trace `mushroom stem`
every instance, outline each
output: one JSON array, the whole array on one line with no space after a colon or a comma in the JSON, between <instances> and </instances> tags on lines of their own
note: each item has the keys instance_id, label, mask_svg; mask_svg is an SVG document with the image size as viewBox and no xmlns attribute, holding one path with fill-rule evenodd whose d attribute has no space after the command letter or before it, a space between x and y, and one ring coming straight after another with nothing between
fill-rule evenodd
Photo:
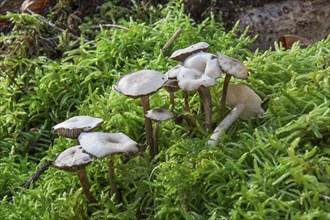
<instances>
[{"instance_id":1,"label":"mushroom stem","mask_svg":"<svg viewBox=\"0 0 330 220\"><path fill-rule=\"evenodd\" d=\"M230 74L226 74L224 81L223 86L222 94L220 104L220 116L222 117L223 113L224 115L226 101L227 93L229 82L231 78L231 75Z\"/></svg>"},{"instance_id":2,"label":"mushroom stem","mask_svg":"<svg viewBox=\"0 0 330 220\"><path fill-rule=\"evenodd\" d=\"M143 108L145 123L145 127L146 139L148 146L149 144L150 150L150 154L151 158L154 158L155 154L155 152L153 136L152 131L153 133L152 127L152 123L151 119L150 119L146 117L147 111L151 110L150 109L150 107L149 96L145 96L141 97L141 103Z\"/></svg>"},{"instance_id":3,"label":"mushroom stem","mask_svg":"<svg viewBox=\"0 0 330 220\"><path fill-rule=\"evenodd\" d=\"M158 137L160 126L160 122L156 121L158 122L155 122L154 132L153 134L154 138L154 142L155 154L156 156L159 152L158 143L158 138L160 137Z\"/></svg>"},{"instance_id":4,"label":"mushroom stem","mask_svg":"<svg viewBox=\"0 0 330 220\"><path fill-rule=\"evenodd\" d=\"M190 112L189 102L188 99L189 95L188 91L183 90L183 94L185 106L185 111Z\"/></svg>"},{"instance_id":5,"label":"mushroom stem","mask_svg":"<svg viewBox=\"0 0 330 220\"><path fill-rule=\"evenodd\" d=\"M120 197L119 190L116 185L115 180L114 163L115 158L114 155L111 155L109 159L108 165L109 167L109 181L111 193L111 195L115 195L115 197L117 204L121 203L121 199Z\"/></svg>"},{"instance_id":6,"label":"mushroom stem","mask_svg":"<svg viewBox=\"0 0 330 220\"><path fill-rule=\"evenodd\" d=\"M202 104L205 116L205 124L207 128L208 129L212 130L212 99L211 94L209 88L208 88L204 86L200 86L200 87L198 90L198 91Z\"/></svg>"},{"instance_id":7,"label":"mushroom stem","mask_svg":"<svg viewBox=\"0 0 330 220\"><path fill-rule=\"evenodd\" d=\"M232 110L220 123L216 128L207 143L208 144L214 146L215 146L218 144L218 140L220 136L237 118L244 110L245 106L244 104L237 104Z\"/></svg>"},{"instance_id":8,"label":"mushroom stem","mask_svg":"<svg viewBox=\"0 0 330 220\"><path fill-rule=\"evenodd\" d=\"M174 92L169 92L170 101L171 107L171 111L174 111L175 103L174 96Z\"/></svg>"},{"instance_id":9,"label":"mushroom stem","mask_svg":"<svg viewBox=\"0 0 330 220\"><path fill-rule=\"evenodd\" d=\"M80 182L83 189L84 194L85 192L86 197L90 203L96 203L97 201L93 195L90 190L90 186L87 175L86 170L87 169L84 168L77 170L76 173L78 177Z\"/></svg>"}]
</instances>

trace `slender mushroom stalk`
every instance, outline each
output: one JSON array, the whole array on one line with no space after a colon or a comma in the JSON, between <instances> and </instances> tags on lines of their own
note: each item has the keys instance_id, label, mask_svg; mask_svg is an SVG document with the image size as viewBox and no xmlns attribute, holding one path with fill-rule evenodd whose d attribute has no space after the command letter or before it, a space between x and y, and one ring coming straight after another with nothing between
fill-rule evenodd
<instances>
[{"instance_id":1,"label":"slender mushroom stalk","mask_svg":"<svg viewBox=\"0 0 330 220\"><path fill-rule=\"evenodd\" d=\"M174 117L174 113L166 109L160 108L155 108L157 109L150 110L147 112L146 117L151 119L151 120L155 121L155 125L153 133L155 150L155 155L157 155L159 151L158 142L159 133L160 125L161 122L164 121L168 120Z\"/></svg>"},{"instance_id":2,"label":"slender mushroom stalk","mask_svg":"<svg viewBox=\"0 0 330 220\"><path fill-rule=\"evenodd\" d=\"M96 203L97 201L93 195L90 190L90 185L88 179L87 173L85 168L75 171L78 177L80 182L83 189L83 191L86 196L86 197L90 203Z\"/></svg>"},{"instance_id":3,"label":"slender mushroom stalk","mask_svg":"<svg viewBox=\"0 0 330 220\"><path fill-rule=\"evenodd\" d=\"M109 169L109 181L111 193L111 195L116 195L116 200L117 204L121 203L122 201L119 190L116 184L115 174L114 167L115 156L113 155L111 155L109 159L108 165Z\"/></svg>"},{"instance_id":4,"label":"slender mushroom stalk","mask_svg":"<svg viewBox=\"0 0 330 220\"><path fill-rule=\"evenodd\" d=\"M264 111L261 106L262 102L261 98L250 88L247 86L242 84L234 85L229 84L228 89L227 99L226 101L229 106L233 108L231 112L224 118L216 128L207 143L208 144L214 146L218 145L218 141L220 136L238 117L244 120L251 119L258 115L263 115Z\"/></svg>"},{"instance_id":5,"label":"slender mushroom stalk","mask_svg":"<svg viewBox=\"0 0 330 220\"><path fill-rule=\"evenodd\" d=\"M111 194L116 196L116 200L119 204L122 201L119 190L116 185L114 167L114 159L113 154L120 153L127 153L125 154L134 153L138 152L137 143L124 134L122 133L114 133L92 132L89 133L81 133L78 138L81 145L84 150L88 153L98 158L102 158L111 155L111 157L108 163L109 169L109 183L111 191Z\"/></svg>"},{"instance_id":6,"label":"slender mushroom stalk","mask_svg":"<svg viewBox=\"0 0 330 220\"><path fill-rule=\"evenodd\" d=\"M150 154L152 158L156 155L154 143L153 134L152 123L150 119L146 117L147 112L150 110L150 105L149 96L145 96L141 97L141 102L143 110L145 123L145 127L146 139L148 146L149 144L150 150Z\"/></svg>"},{"instance_id":7,"label":"slender mushroom stalk","mask_svg":"<svg viewBox=\"0 0 330 220\"><path fill-rule=\"evenodd\" d=\"M119 79L115 86L115 89L125 95L134 98L141 98L141 102L143 109L144 115L150 108L149 95L156 92L161 88L162 88L166 81L167 81L168 77L162 73L154 70L141 70L136 72L130 73L125 75ZM148 119L144 116L145 118L145 125L146 141L150 148L150 155L152 159L155 155L155 150L152 131L152 124L150 119Z\"/></svg>"},{"instance_id":8,"label":"slender mushroom stalk","mask_svg":"<svg viewBox=\"0 0 330 220\"><path fill-rule=\"evenodd\" d=\"M225 117L215 129L213 133L207 143L208 144L214 146L215 146L218 144L218 140L222 133L229 128L231 124L235 121L244 110L245 106L244 104L238 104L238 105L234 107L230 113Z\"/></svg>"},{"instance_id":9,"label":"slender mushroom stalk","mask_svg":"<svg viewBox=\"0 0 330 220\"><path fill-rule=\"evenodd\" d=\"M222 94L220 102L220 116L223 116L221 115L225 110L225 106L227 94L228 87L231 77L231 75L230 74L226 74L223 84Z\"/></svg>"},{"instance_id":10,"label":"slender mushroom stalk","mask_svg":"<svg viewBox=\"0 0 330 220\"><path fill-rule=\"evenodd\" d=\"M198 90L198 91L200 97L204 112L205 116L205 124L208 129L212 129L212 99L211 94L209 88L208 88L204 86L200 86L200 87Z\"/></svg>"},{"instance_id":11,"label":"slender mushroom stalk","mask_svg":"<svg viewBox=\"0 0 330 220\"><path fill-rule=\"evenodd\" d=\"M84 193L86 197L90 203L96 203L97 201L93 195L90 190L90 186L87 175L85 167L91 162L95 160L95 157L83 151L82 147L79 145L72 147L60 153L53 162L53 166L60 169L72 172L76 172L76 173L78 177Z\"/></svg>"},{"instance_id":12,"label":"slender mushroom stalk","mask_svg":"<svg viewBox=\"0 0 330 220\"><path fill-rule=\"evenodd\" d=\"M220 113L221 117L224 114L225 106L227 95L228 85L232 75L236 78L241 79L247 79L249 75L248 71L245 65L236 59L233 58L222 54L218 53L218 62L221 68L226 74L224 81L223 87L221 100L220 103Z\"/></svg>"},{"instance_id":13,"label":"slender mushroom stalk","mask_svg":"<svg viewBox=\"0 0 330 220\"><path fill-rule=\"evenodd\" d=\"M173 111L175 107L174 92L175 92L179 89L178 82L176 79L168 79L168 80L164 85L165 90L169 93L170 99L171 110Z\"/></svg>"}]
</instances>

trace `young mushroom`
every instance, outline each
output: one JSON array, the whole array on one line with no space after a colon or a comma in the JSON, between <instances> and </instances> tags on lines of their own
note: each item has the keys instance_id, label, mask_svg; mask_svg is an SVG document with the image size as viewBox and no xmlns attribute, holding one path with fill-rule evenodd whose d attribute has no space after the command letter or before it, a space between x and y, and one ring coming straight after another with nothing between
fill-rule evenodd
<instances>
[{"instance_id":1,"label":"young mushroom","mask_svg":"<svg viewBox=\"0 0 330 220\"><path fill-rule=\"evenodd\" d=\"M239 79L243 79L245 80L248 78L249 74L247 69L245 65L236 59L227 56L222 54L218 54L218 61L221 68L226 74L224 81L221 99L220 104L220 114L222 115L225 109L226 98L227 94L228 86L230 79L232 76Z\"/></svg>"},{"instance_id":2,"label":"young mushroom","mask_svg":"<svg viewBox=\"0 0 330 220\"><path fill-rule=\"evenodd\" d=\"M188 68L184 66L180 68L180 71L177 77L177 78L179 82L179 87L184 91L198 91L203 106L205 117L205 124L208 129L211 129L212 121L212 101L210 91L208 87L214 86L216 81L212 78L195 69L189 68Z\"/></svg>"},{"instance_id":3,"label":"young mushroom","mask_svg":"<svg viewBox=\"0 0 330 220\"><path fill-rule=\"evenodd\" d=\"M115 86L115 89L125 95L131 97L135 99L137 98L141 98L141 103L143 108L145 123L145 130L147 143L150 148L150 154L152 158L155 156L155 152L153 140L151 120L145 116L148 110L150 110L150 106L149 95L150 95L156 92L161 88L162 88L164 84L167 80L167 76L160 72L153 70L141 70L136 72L130 73L125 75L119 79Z\"/></svg>"},{"instance_id":4,"label":"young mushroom","mask_svg":"<svg viewBox=\"0 0 330 220\"><path fill-rule=\"evenodd\" d=\"M90 117L91 116L76 116L67 120L52 127L52 131L51 132L60 136L66 137L74 139L78 137L79 136L81 132L85 132L90 131L98 127L103 123L103 119Z\"/></svg>"},{"instance_id":5,"label":"young mushroom","mask_svg":"<svg viewBox=\"0 0 330 220\"><path fill-rule=\"evenodd\" d=\"M102 158L111 155L111 157L108 164L109 168L109 179L111 194L116 196L117 203L121 202L119 191L115 183L114 160L114 154L119 153L124 153L129 154L138 152L137 143L131 139L126 135L122 133L115 133L93 132L87 133L81 133L78 138L79 142L84 150L88 153L98 158Z\"/></svg>"},{"instance_id":6,"label":"young mushroom","mask_svg":"<svg viewBox=\"0 0 330 220\"><path fill-rule=\"evenodd\" d=\"M67 149L59 154L57 156L53 162L52 165L57 168L68 171L72 172L76 172L86 197L90 203L95 203L97 202L95 198L92 194L90 190L90 186L85 168L88 164L96 159L96 157L92 155L87 153L83 150L81 146L78 145Z\"/></svg>"},{"instance_id":7,"label":"young mushroom","mask_svg":"<svg viewBox=\"0 0 330 220\"><path fill-rule=\"evenodd\" d=\"M146 115L146 117L150 118L151 120L155 121L154 133L153 134L154 138L154 142L155 150L156 150L155 155L157 155L159 151L158 144L158 140L160 124L163 120L164 121L168 120L174 117L174 115L172 111L165 109L161 108L157 108L155 109L149 110Z\"/></svg>"},{"instance_id":8,"label":"young mushroom","mask_svg":"<svg viewBox=\"0 0 330 220\"><path fill-rule=\"evenodd\" d=\"M238 117L244 120L256 118L254 117L261 115L265 112L264 111L261 106L262 102L261 98L250 88L248 86L241 84L234 85L230 84L228 87L228 92L226 101L228 105L233 109L220 123L216 128L207 143L208 144L214 146L218 145L218 140L220 136Z\"/></svg>"}]
</instances>

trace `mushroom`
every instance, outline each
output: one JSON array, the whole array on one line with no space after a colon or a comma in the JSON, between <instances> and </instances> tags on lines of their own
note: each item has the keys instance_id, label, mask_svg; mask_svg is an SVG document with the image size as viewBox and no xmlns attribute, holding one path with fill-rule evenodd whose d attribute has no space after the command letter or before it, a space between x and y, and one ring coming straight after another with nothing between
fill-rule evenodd
<instances>
[{"instance_id":1,"label":"mushroom","mask_svg":"<svg viewBox=\"0 0 330 220\"><path fill-rule=\"evenodd\" d=\"M263 115L264 111L261 106L262 102L260 98L252 89L245 85L241 84L234 85L233 83L228 86L228 95L226 101L228 105L233 109L221 122L216 128L207 143L210 145L215 146L218 144L218 140L222 132L224 132L238 117L244 120L252 119L259 115Z\"/></svg>"},{"instance_id":2,"label":"mushroom","mask_svg":"<svg viewBox=\"0 0 330 220\"><path fill-rule=\"evenodd\" d=\"M201 51L207 51L209 44L205 42L200 42L195 44L194 44L188 47L181 49L178 50L173 53L170 57L170 59L171 59L183 62L186 58L195 53L197 53Z\"/></svg>"},{"instance_id":3,"label":"mushroom","mask_svg":"<svg viewBox=\"0 0 330 220\"><path fill-rule=\"evenodd\" d=\"M228 86L231 76L234 76L235 78L242 79L247 79L249 75L248 71L245 65L236 59L227 56L222 54L218 53L218 62L221 68L226 74L224 81L223 87L221 100L220 103L220 114L224 114L223 113L225 109L226 98L227 94Z\"/></svg>"},{"instance_id":4,"label":"mushroom","mask_svg":"<svg viewBox=\"0 0 330 220\"><path fill-rule=\"evenodd\" d=\"M160 72L153 70L141 70L136 72L130 73L125 75L119 79L115 86L115 89L125 95L131 97L135 99L140 97L144 113L145 122L145 130L147 143L150 148L150 154L152 158L155 156L155 152L152 133L152 127L151 120L145 116L148 110L150 110L150 106L149 95L156 92L161 88L162 88L164 84L167 80L167 76Z\"/></svg>"},{"instance_id":5,"label":"mushroom","mask_svg":"<svg viewBox=\"0 0 330 220\"><path fill-rule=\"evenodd\" d=\"M52 131L51 132L60 136L76 139L78 137L81 132L91 131L92 130L97 127L98 127L103 123L103 119L90 117L91 116L76 116L67 120L52 127Z\"/></svg>"},{"instance_id":6,"label":"mushroom","mask_svg":"<svg viewBox=\"0 0 330 220\"><path fill-rule=\"evenodd\" d=\"M90 203L95 203L97 202L90 190L90 186L87 175L85 167L91 162L95 160L96 157L92 155L85 152L80 145L78 145L67 149L59 154L57 156L53 162L52 165L57 168L68 171L72 172L76 172L86 197Z\"/></svg>"},{"instance_id":7,"label":"mushroom","mask_svg":"<svg viewBox=\"0 0 330 220\"><path fill-rule=\"evenodd\" d=\"M158 136L160 125L161 122L164 121L168 120L174 117L174 115L172 111L165 109L161 108L157 108L155 109L149 110L146 115L146 117L150 118L151 120L155 121L154 134L153 132L155 151L156 149L155 155L157 155L159 151L158 144Z\"/></svg>"},{"instance_id":8,"label":"mushroom","mask_svg":"<svg viewBox=\"0 0 330 220\"><path fill-rule=\"evenodd\" d=\"M211 130L212 118L212 101L210 92L208 87L216 85L215 84L215 80L207 75L204 74L198 70L190 68L184 66L180 68L180 71L177 77L179 84L180 88L185 91L198 91L203 107L205 115L205 123L207 128Z\"/></svg>"},{"instance_id":9,"label":"mushroom","mask_svg":"<svg viewBox=\"0 0 330 220\"><path fill-rule=\"evenodd\" d=\"M88 153L98 158L102 158L111 155L111 157L108 164L109 168L109 181L110 185L111 193L116 195L116 199L119 204L121 201L119 194L119 191L115 183L114 160L114 154L119 153L124 153L129 154L138 152L137 143L131 139L126 135L122 133L114 133L92 132L86 133L82 132L78 138L79 142L84 150Z\"/></svg>"}]
</instances>

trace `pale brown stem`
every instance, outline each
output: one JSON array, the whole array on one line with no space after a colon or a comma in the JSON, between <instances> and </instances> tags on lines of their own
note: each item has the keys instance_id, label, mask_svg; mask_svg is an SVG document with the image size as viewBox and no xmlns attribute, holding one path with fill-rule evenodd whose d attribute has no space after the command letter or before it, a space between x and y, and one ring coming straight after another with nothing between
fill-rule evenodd
<instances>
[{"instance_id":1,"label":"pale brown stem","mask_svg":"<svg viewBox=\"0 0 330 220\"><path fill-rule=\"evenodd\" d=\"M175 103L174 96L174 92L169 92L170 101L171 107L171 111L173 112L174 111Z\"/></svg>"},{"instance_id":2,"label":"pale brown stem","mask_svg":"<svg viewBox=\"0 0 330 220\"><path fill-rule=\"evenodd\" d=\"M183 89L182 93L183 92L184 101L185 107L185 111L190 112L189 101L188 99L189 95L188 91L184 91Z\"/></svg>"},{"instance_id":3,"label":"pale brown stem","mask_svg":"<svg viewBox=\"0 0 330 220\"><path fill-rule=\"evenodd\" d=\"M111 195L115 195L116 200L117 204L121 203L121 200L119 190L117 187L115 179L114 163L115 157L114 155L111 155L109 159L108 165L109 167L109 181L111 193Z\"/></svg>"},{"instance_id":4,"label":"pale brown stem","mask_svg":"<svg viewBox=\"0 0 330 220\"><path fill-rule=\"evenodd\" d=\"M143 108L145 123L145 127L146 139L148 146L149 144L150 150L150 154L151 158L154 158L155 154L154 141L153 136L152 123L151 119L150 119L146 117L147 111L151 110L150 109L150 107L149 96L144 96L142 97L141 98L141 103Z\"/></svg>"},{"instance_id":5,"label":"pale brown stem","mask_svg":"<svg viewBox=\"0 0 330 220\"><path fill-rule=\"evenodd\" d=\"M209 88L208 88L204 86L200 86L200 87L198 91L202 104L205 116L205 124L207 128L207 129L211 130L212 128L212 99L211 94Z\"/></svg>"},{"instance_id":6,"label":"pale brown stem","mask_svg":"<svg viewBox=\"0 0 330 220\"><path fill-rule=\"evenodd\" d=\"M97 201L93 195L90 190L90 186L87 175L86 170L87 169L83 168L78 170L77 169L76 173L78 177L82 187L87 199L90 203L96 203Z\"/></svg>"},{"instance_id":7,"label":"pale brown stem","mask_svg":"<svg viewBox=\"0 0 330 220\"><path fill-rule=\"evenodd\" d=\"M222 94L220 104L220 117L223 117L224 115L226 100L227 93L229 82L231 78L231 75L230 74L226 74L224 81L223 86Z\"/></svg>"},{"instance_id":8,"label":"pale brown stem","mask_svg":"<svg viewBox=\"0 0 330 220\"><path fill-rule=\"evenodd\" d=\"M159 152L159 147L158 143L159 135L160 122L155 122L154 133L153 132L154 140L155 154L156 156Z\"/></svg>"},{"instance_id":9,"label":"pale brown stem","mask_svg":"<svg viewBox=\"0 0 330 220\"><path fill-rule=\"evenodd\" d=\"M245 106L244 104L237 104L232 110L219 124L214 131L207 143L208 144L214 146L218 145L218 140L223 132L235 121L244 110Z\"/></svg>"}]
</instances>

